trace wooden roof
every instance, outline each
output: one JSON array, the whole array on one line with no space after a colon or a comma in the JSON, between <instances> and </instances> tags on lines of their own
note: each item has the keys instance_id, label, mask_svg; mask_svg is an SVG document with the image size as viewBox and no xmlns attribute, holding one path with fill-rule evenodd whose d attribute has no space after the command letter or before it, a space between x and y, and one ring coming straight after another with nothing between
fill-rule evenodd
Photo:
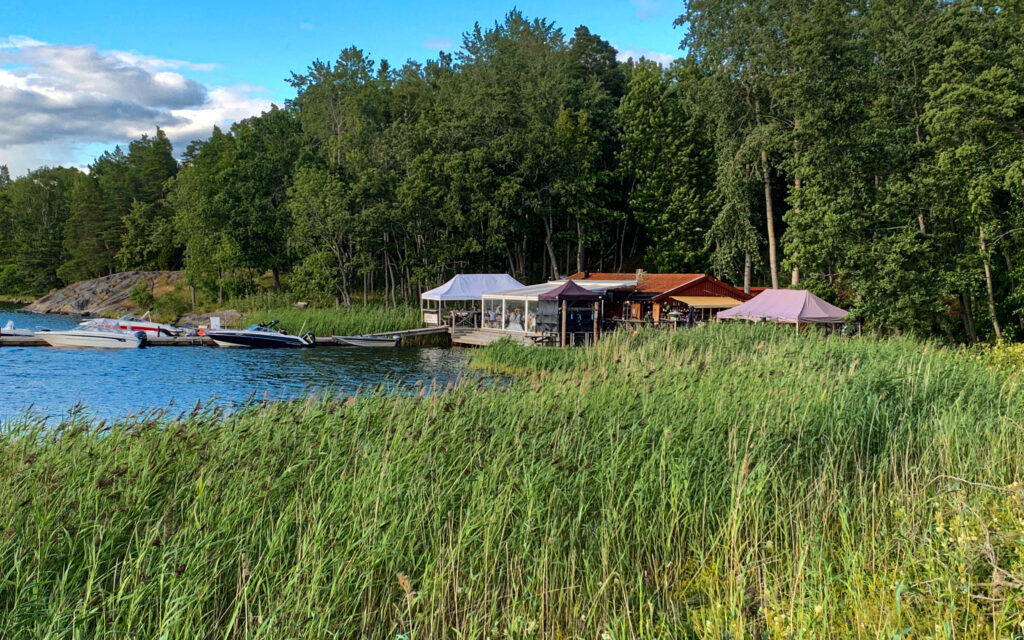
<instances>
[{"instance_id":1,"label":"wooden roof","mask_svg":"<svg viewBox=\"0 0 1024 640\"><path fill-rule=\"evenodd\" d=\"M752 296L745 293L740 289L728 284L708 275L701 275L697 278L690 280L663 292L653 298L653 302L661 302L676 296L722 296L741 301L748 301Z\"/></svg>"},{"instance_id":2,"label":"wooden roof","mask_svg":"<svg viewBox=\"0 0 1024 640\"><path fill-rule=\"evenodd\" d=\"M638 293L643 293L658 294L675 289L704 277L704 274L645 274L632 290Z\"/></svg>"}]
</instances>

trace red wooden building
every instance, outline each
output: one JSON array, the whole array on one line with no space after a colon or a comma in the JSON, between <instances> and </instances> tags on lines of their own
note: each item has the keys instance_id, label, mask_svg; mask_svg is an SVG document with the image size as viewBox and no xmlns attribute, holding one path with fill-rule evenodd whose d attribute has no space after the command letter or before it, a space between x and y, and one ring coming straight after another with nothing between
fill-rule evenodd
<instances>
[{"instance_id":1,"label":"red wooden building","mask_svg":"<svg viewBox=\"0 0 1024 640\"><path fill-rule=\"evenodd\" d=\"M676 322L689 318L691 308L696 319L709 319L719 310L730 308L748 300L752 297L741 290L706 274L648 274L642 270L635 273L598 273L580 272L573 275L569 279L619 280L628 281L624 286L608 290L605 311L605 317L615 320L649 320L655 323Z\"/></svg>"}]
</instances>

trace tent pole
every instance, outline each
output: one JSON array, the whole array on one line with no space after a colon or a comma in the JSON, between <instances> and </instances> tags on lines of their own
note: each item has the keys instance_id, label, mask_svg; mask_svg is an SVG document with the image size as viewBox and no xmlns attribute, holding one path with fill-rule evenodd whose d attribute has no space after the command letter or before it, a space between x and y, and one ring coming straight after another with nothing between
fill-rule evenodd
<instances>
[{"instance_id":1,"label":"tent pole","mask_svg":"<svg viewBox=\"0 0 1024 640\"><path fill-rule=\"evenodd\" d=\"M565 300L562 300L561 309L561 324L560 347L566 347L566 341L567 305Z\"/></svg>"}]
</instances>

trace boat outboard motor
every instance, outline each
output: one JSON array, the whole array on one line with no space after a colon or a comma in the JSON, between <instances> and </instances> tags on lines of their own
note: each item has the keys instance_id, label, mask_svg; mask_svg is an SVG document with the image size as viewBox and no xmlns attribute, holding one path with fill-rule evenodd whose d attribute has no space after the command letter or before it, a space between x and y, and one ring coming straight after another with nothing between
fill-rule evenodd
<instances>
[{"instance_id":1,"label":"boat outboard motor","mask_svg":"<svg viewBox=\"0 0 1024 640\"><path fill-rule=\"evenodd\" d=\"M145 347L148 342L147 335L145 331L136 331L132 333L140 340L140 347Z\"/></svg>"}]
</instances>

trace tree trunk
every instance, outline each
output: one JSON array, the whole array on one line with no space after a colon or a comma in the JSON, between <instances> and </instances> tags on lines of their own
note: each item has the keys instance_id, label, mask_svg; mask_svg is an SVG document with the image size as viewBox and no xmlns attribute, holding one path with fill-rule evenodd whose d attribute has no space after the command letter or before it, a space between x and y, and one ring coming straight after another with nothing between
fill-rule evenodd
<instances>
[{"instance_id":1,"label":"tree trunk","mask_svg":"<svg viewBox=\"0 0 1024 640\"><path fill-rule=\"evenodd\" d=\"M798 176L794 176L794 190L797 196L795 199L794 211L794 215L799 216L801 209L801 203L799 195L802 187L802 179ZM798 264L793 265L791 276L791 285L794 286L798 285L800 276ZM796 259L796 255L792 255L791 258L795 263Z\"/></svg>"},{"instance_id":2,"label":"tree trunk","mask_svg":"<svg viewBox=\"0 0 1024 640\"><path fill-rule=\"evenodd\" d=\"M974 326L973 317L973 309L970 294L966 291L961 294L962 310L962 318L969 345L978 342L977 334Z\"/></svg>"},{"instance_id":3,"label":"tree trunk","mask_svg":"<svg viewBox=\"0 0 1024 640\"><path fill-rule=\"evenodd\" d=\"M553 244L553 223L549 216L544 216L545 234L545 245L551 264L552 279L557 280L558 278L558 273L557 258Z\"/></svg>"},{"instance_id":4,"label":"tree trunk","mask_svg":"<svg viewBox=\"0 0 1024 640\"><path fill-rule=\"evenodd\" d=\"M774 225L774 218L770 176L767 153L766 149L761 148L762 174L764 185L766 212L767 233L769 248L769 260L772 288L777 290L779 287L777 257L777 249Z\"/></svg>"},{"instance_id":5,"label":"tree trunk","mask_svg":"<svg viewBox=\"0 0 1024 640\"><path fill-rule=\"evenodd\" d=\"M582 224L579 218L577 218L577 255L576 259L577 267L577 272L583 272L585 259L584 250L585 252L584 246Z\"/></svg>"},{"instance_id":6,"label":"tree trunk","mask_svg":"<svg viewBox=\"0 0 1024 640\"><path fill-rule=\"evenodd\" d=\"M995 334L997 339L1001 338L1001 328L998 319L994 298L992 275L989 256L986 247L984 229L979 230L979 242L982 255L986 284L988 306Z\"/></svg>"},{"instance_id":7,"label":"tree trunk","mask_svg":"<svg viewBox=\"0 0 1024 640\"><path fill-rule=\"evenodd\" d=\"M744 254L743 290L746 294L750 294L751 290L752 262L752 257L749 251Z\"/></svg>"},{"instance_id":8,"label":"tree trunk","mask_svg":"<svg viewBox=\"0 0 1024 640\"><path fill-rule=\"evenodd\" d=\"M623 267L625 240L626 238L627 224L624 220L622 226L622 231L620 235L617 250L617 260L615 266L615 272L621 272Z\"/></svg>"},{"instance_id":9,"label":"tree trunk","mask_svg":"<svg viewBox=\"0 0 1024 640\"><path fill-rule=\"evenodd\" d=\"M280 274L278 268L274 268L271 270L272 274L272 281L274 289L280 289Z\"/></svg>"}]
</instances>

